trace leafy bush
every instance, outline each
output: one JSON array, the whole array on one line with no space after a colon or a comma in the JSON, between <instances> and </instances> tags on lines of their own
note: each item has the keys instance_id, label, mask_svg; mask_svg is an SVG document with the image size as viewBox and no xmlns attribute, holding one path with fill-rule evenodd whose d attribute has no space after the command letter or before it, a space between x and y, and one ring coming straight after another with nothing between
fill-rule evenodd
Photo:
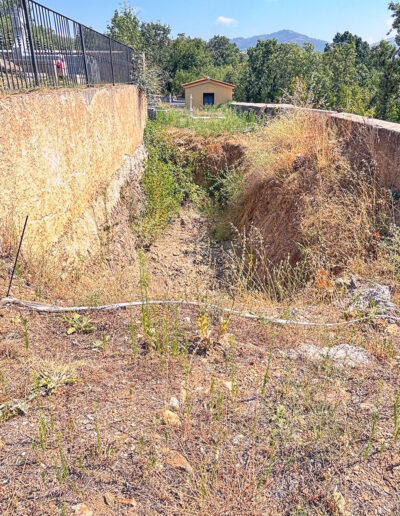
<instances>
[{"instance_id":1,"label":"leafy bush","mask_svg":"<svg viewBox=\"0 0 400 516\"><path fill-rule=\"evenodd\" d=\"M157 127L157 123L149 121L146 127L145 140L148 156L142 181L145 198L145 208L139 231L143 245L147 245L156 238L167 225L172 217L177 214L183 201L189 199L196 201L202 194L201 190L193 181L190 166L184 162L178 152L169 143L163 132Z\"/></svg>"}]
</instances>

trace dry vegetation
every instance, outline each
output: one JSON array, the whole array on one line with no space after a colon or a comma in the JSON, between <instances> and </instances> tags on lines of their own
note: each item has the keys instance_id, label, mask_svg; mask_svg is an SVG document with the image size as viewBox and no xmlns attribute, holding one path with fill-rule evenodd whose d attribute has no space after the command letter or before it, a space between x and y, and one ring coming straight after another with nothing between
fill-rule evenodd
<instances>
[{"instance_id":1,"label":"dry vegetation","mask_svg":"<svg viewBox=\"0 0 400 516\"><path fill-rule=\"evenodd\" d=\"M227 323L211 310L201 313L186 309L157 309L90 315L77 332L70 333L71 323L60 316L42 316L6 309L2 318L1 402L13 401L3 409L3 421L0 429L2 482L0 500L3 514L80 514L75 506L83 502L97 514L126 514L134 503L138 514L373 514L395 514L400 501L397 489L400 472L400 457L397 438L399 423L393 408L399 405L398 347L399 337L397 326L371 325L342 330L281 328L231 318ZM345 343L364 347L370 355L370 364L344 368L327 359L315 362L284 353L306 343L321 347ZM321 309L312 311L312 318L322 318ZM330 310L330 317L338 317L338 311Z\"/></svg>"},{"instance_id":2,"label":"dry vegetation","mask_svg":"<svg viewBox=\"0 0 400 516\"><path fill-rule=\"evenodd\" d=\"M395 320L375 319L376 306L356 315L370 316L364 322L335 328L284 326L227 315L211 307L211 303L299 321L344 321L353 295L348 279L356 275L360 282L389 284L397 300L396 280L399 269L399 234L393 226L395 203L379 184L372 159L356 169L353 161L345 156L344 143L326 120L296 114L244 133L230 133L210 138L192 128L158 127L166 143L150 162L161 173L146 176L144 187L150 200L140 228L152 228L144 250L124 258L120 250L113 254L112 241L102 260L92 261L84 274L58 283L30 283L23 261L12 294L28 299L94 304L142 299L182 299L199 301L203 308L169 306L72 315L43 315L3 305L0 310L0 472L0 505L2 515L104 514L233 515L397 515L400 507L400 328ZM367 361L355 363L304 353L304 349L333 348L345 344L364 350ZM171 203L164 194L177 177L179 203ZM4 289L12 255L2 262L1 285ZM150 214L160 221L157 228L149 224ZM236 235L232 242L215 241L230 235ZM187 168L196 180L193 184L184 173ZM168 161L160 165L168 148Z\"/></svg>"},{"instance_id":3,"label":"dry vegetation","mask_svg":"<svg viewBox=\"0 0 400 516\"><path fill-rule=\"evenodd\" d=\"M250 137L246 157L249 172L242 203L235 217L239 230L256 227L265 241L265 258L275 264L288 257L292 264L302 259L308 260L312 271L322 268L337 274L347 269L358 272L361 262L375 260L379 237L386 229L393 210L390 193L379 185L378 174L373 165L373 155L356 168L344 151L346 142L340 138L331 119L317 114L297 112L289 117L283 117Z\"/></svg>"}]
</instances>

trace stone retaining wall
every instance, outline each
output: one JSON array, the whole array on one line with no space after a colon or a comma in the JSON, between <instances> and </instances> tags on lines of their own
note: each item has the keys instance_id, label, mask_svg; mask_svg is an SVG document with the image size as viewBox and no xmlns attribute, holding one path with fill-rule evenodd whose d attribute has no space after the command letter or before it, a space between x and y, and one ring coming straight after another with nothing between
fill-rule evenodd
<instances>
[{"instance_id":1,"label":"stone retaining wall","mask_svg":"<svg viewBox=\"0 0 400 516\"><path fill-rule=\"evenodd\" d=\"M281 113L289 112L300 109L330 117L337 125L339 129L346 138L352 148L353 154L359 153L361 158L366 152L376 163L381 178L384 185L396 191L400 191L400 124L368 118L357 115L330 111L299 108L289 104L267 104L235 102L231 104L232 108L242 111L253 111L259 116L274 117Z\"/></svg>"},{"instance_id":2,"label":"stone retaining wall","mask_svg":"<svg viewBox=\"0 0 400 516\"><path fill-rule=\"evenodd\" d=\"M25 215L30 215L24 245L25 254L36 255L45 254L59 256L67 263L81 262L89 254L94 254L100 242L95 230L105 222L119 199L120 188L129 180L138 180L140 163L145 157L141 149L147 111L146 100L135 85L122 85L113 87L32 92L0 97L0 252L10 239L10 234L19 235Z\"/></svg>"}]
</instances>

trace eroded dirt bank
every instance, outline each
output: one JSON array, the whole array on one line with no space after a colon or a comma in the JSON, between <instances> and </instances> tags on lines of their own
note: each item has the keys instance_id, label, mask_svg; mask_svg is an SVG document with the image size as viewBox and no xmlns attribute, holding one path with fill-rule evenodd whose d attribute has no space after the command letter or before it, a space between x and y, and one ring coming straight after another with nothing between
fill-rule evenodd
<instances>
[{"instance_id":1,"label":"eroded dirt bank","mask_svg":"<svg viewBox=\"0 0 400 516\"><path fill-rule=\"evenodd\" d=\"M384 195L370 204L370 176L366 170L358 184L338 156L336 143L296 119L241 135L213 141L181 135L176 147L187 154L185 138L191 138L191 155L202 174L194 177L209 193L194 188L197 197L183 201L167 227L142 250L125 248L125 239L132 233L128 188L116 226L110 225L102 259L93 262L83 275L43 289L20 271L11 292L18 297L72 304L143 300L143 308L63 315L40 314L6 305L0 306L0 505L2 514L66 515L103 514L306 515L395 514L400 503L397 486L399 482L400 330L396 302L396 269L390 257L380 215L385 213ZM278 249L281 257L299 250L306 245L313 258L303 276L272 255ZM198 301L201 307L145 305L147 299L181 299ZM239 230L234 240L215 240L217 225L236 222ZM212 303L261 315L258 321L221 312ZM1 280L5 285L12 258L2 262ZM267 277L275 289L268 289L262 271L279 271ZM253 240L244 239L251 226L258 228ZM280 323L271 323L262 315L280 317ZM167 175L176 169L159 167ZM304 325L308 320L320 324L313 327ZM296 224L296 235L290 232L290 224ZM325 209L333 224L326 225ZM163 184L157 181L151 186L159 190Z\"/></svg>"}]
</instances>

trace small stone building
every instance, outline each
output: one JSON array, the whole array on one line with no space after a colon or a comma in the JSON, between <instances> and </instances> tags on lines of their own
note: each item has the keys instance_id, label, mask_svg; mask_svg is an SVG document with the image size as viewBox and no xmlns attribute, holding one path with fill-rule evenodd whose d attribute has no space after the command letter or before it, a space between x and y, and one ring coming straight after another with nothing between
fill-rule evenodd
<instances>
[{"instance_id":1,"label":"small stone building","mask_svg":"<svg viewBox=\"0 0 400 516\"><path fill-rule=\"evenodd\" d=\"M192 94L192 102L193 108L200 108L209 105L220 105L231 101L233 96L234 85L208 77L203 78L198 80L183 84L182 85L185 91L186 104L186 108L190 109L190 97Z\"/></svg>"}]
</instances>

